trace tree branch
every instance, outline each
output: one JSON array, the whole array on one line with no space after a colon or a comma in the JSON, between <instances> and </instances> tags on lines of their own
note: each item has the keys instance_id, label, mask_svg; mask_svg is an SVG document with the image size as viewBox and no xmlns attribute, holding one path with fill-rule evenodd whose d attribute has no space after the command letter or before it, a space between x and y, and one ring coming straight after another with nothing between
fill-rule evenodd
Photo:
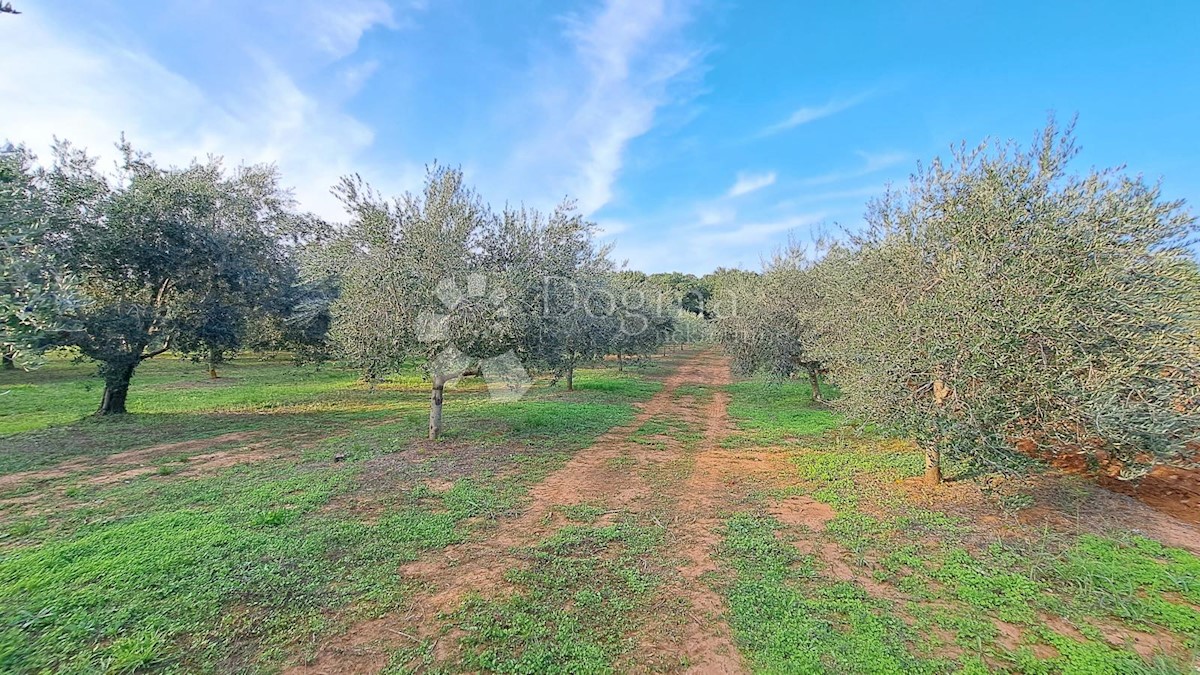
<instances>
[{"instance_id":1,"label":"tree branch","mask_svg":"<svg viewBox=\"0 0 1200 675\"><path fill-rule=\"evenodd\" d=\"M168 336L163 346L159 349L140 355L139 361L143 361L152 358L169 350L171 340L171 336Z\"/></svg>"}]
</instances>

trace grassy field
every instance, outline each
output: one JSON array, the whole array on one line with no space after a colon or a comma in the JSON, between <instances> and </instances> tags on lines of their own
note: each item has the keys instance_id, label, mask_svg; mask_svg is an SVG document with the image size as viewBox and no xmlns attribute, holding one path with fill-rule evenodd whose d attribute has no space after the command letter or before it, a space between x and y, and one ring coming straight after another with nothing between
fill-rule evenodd
<instances>
[{"instance_id":1,"label":"grassy field","mask_svg":"<svg viewBox=\"0 0 1200 675\"><path fill-rule=\"evenodd\" d=\"M1187 673L1200 667L1200 557L1137 534L1139 522L1095 520L1088 525L1079 508L1102 494L1096 487L1068 477L1040 490L1042 475L1023 480L976 474L967 465L950 466L951 482L943 490L925 494L918 481L923 471L923 455L910 445L838 425L833 415L809 405L795 405L803 387L790 385L770 396L772 385L750 382L734 385L730 410L740 429L726 439L727 446L770 445L791 463L798 481L786 488L747 496L749 508L730 511L724 525L721 554L728 567L719 576L739 646L753 669L760 672L872 672ZM798 525L780 520L778 506L796 495L828 506L827 520ZM1040 508L1077 516L1074 520L1024 518Z\"/></svg>"},{"instance_id":2,"label":"grassy field","mask_svg":"<svg viewBox=\"0 0 1200 675\"><path fill-rule=\"evenodd\" d=\"M447 394L445 439L426 442L427 388L416 373L368 388L343 369L297 368L280 359L237 359L212 383L200 364L163 359L138 372L125 419L90 418L100 388L87 365L58 361L35 373L0 373L0 521L0 672L347 672L367 652L373 669L391 672L552 672L675 671L714 665L763 673L872 672L1188 673L1200 666L1200 558L1175 543L1195 541L1195 531L1078 480L1060 476L1000 477L951 463L948 484L932 492L919 485L923 457L907 443L853 427L808 399L804 383L763 381L713 382L690 350L626 372L600 367L579 372L574 393L541 382L519 403L494 403L476 381ZM483 578L460 593L441 592L460 579Z\"/></svg>"},{"instance_id":3,"label":"grassy field","mask_svg":"<svg viewBox=\"0 0 1200 675\"><path fill-rule=\"evenodd\" d=\"M225 366L222 379L210 383L199 365L164 359L140 370L129 398L132 415L119 420L84 418L100 393L86 366L59 362L33 373L4 373L0 383L6 402L0 430L0 510L4 524L0 541L0 672L123 672L158 668L191 672L276 667L302 646L297 642L402 603L409 590L395 572L400 563L467 538L520 505L525 489L599 434L632 418L633 403L651 396L659 386L643 371L584 370L570 395L542 384L518 404L491 403L478 383L469 383L447 396L445 439L434 445L421 440L427 416L427 389L418 376L389 380L371 391L347 371L293 367L283 361L238 360Z\"/></svg>"}]
</instances>

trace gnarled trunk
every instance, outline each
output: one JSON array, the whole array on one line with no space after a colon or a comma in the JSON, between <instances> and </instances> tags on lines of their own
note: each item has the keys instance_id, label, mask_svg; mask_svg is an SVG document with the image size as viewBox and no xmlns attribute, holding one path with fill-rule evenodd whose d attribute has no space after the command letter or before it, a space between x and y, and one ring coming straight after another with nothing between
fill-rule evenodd
<instances>
[{"instance_id":1,"label":"gnarled trunk","mask_svg":"<svg viewBox=\"0 0 1200 675\"><path fill-rule=\"evenodd\" d=\"M210 346L208 350L208 355L209 375L210 379L218 379L219 377L217 369L217 365L223 360L219 349Z\"/></svg>"},{"instance_id":2,"label":"gnarled trunk","mask_svg":"<svg viewBox=\"0 0 1200 675\"><path fill-rule=\"evenodd\" d=\"M937 486L942 482L941 461L941 456L940 449L935 445L931 445L925 448L925 468L924 479L927 485L931 487Z\"/></svg>"},{"instance_id":3,"label":"gnarled trunk","mask_svg":"<svg viewBox=\"0 0 1200 675\"><path fill-rule=\"evenodd\" d=\"M929 442L925 447L925 472L924 476L926 484L930 486L936 486L942 482L940 446L935 442ZM935 378L932 383L932 389L935 406L941 407L952 392L951 388L940 378Z\"/></svg>"},{"instance_id":4,"label":"gnarled trunk","mask_svg":"<svg viewBox=\"0 0 1200 675\"><path fill-rule=\"evenodd\" d=\"M440 375L434 375L432 382L431 402L429 422L429 430L428 439L435 440L439 438L442 428L442 409L444 397L444 387L447 379Z\"/></svg>"},{"instance_id":5,"label":"gnarled trunk","mask_svg":"<svg viewBox=\"0 0 1200 675\"><path fill-rule=\"evenodd\" d=\"M811 388L811 397L813 401L819 402L824 400L820 388L819 368L816 363L805 364L805 369L808 375Z\"/></svg>"},{"instance_id":6,"label":"gnarled trunk","mask_svg":"<svg viewBox=\"0 0 1200 675\"><path fill-rule=\"evenodd\" d=\"M104 416L118 414L126 414L126 401L129 388L136 364L132 363L106 363L101 367L105 378L105 386L100 407L95 414Z\"/></svg>"},{"instance_id":7,"label":"gnarled trunk","mask_svg":"<svg viewBox=\"0 0 1200 675\"><path fill-rule=\"evenodd\" d=\"M15 353L12 347L5 347L4 353L0 357L0 367L4 370L15 370Z\"/></svg>"}]
</instances>

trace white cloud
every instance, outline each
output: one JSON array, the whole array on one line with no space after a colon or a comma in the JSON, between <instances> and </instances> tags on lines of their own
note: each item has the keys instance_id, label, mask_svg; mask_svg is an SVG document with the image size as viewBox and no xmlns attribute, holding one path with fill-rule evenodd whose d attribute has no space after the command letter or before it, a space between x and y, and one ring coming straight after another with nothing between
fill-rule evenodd
<instances>
[{"instance_id":1,"label":"white cloud","mask_svg":"<svg viewBox=\"0 0 1200 675\"><path fill-rule=\"evenodd\" d=\"M853 203L858 207L865 203L868 199L882 195L886 188L886 183L879 183L851 189L817 192L805 192L776 203L775 209L783 211L793 209L801 205L844 205L848 203Z\"/></svg>"},{"instance_id":2,"label":"white cloud","mask_svg":"<svg viewBox=\"0 0 1200 675\"><path fill-rule=\"evenodd\" d=\"M857 152L863 161L861 166L855 169L835 171L801 180L801 184L808 186L824 185L865 176L890 168L909 160L910 156L906 153L896 152L875 153Z\"/></svg>"},{"instance_id":3,"label":"white cloud","mask_svg":"<svg viewBox=\"0 0 1200 675\"><path fill-rule=\"evenodd\" d=\"M359 92L365 84L378 69L380 64L377 60L368 60L342 69L338 75L345 95L351 96Z\"/></svg>"},{"instance_id":4,"label":"white cloud","mask_svg":"<svg viewBox=\"0 0 1200 675\"><path fill-rule=\"evenodd\" d=\"M723 224L733 221L736 217L736 211L731 208L708 204L696 208L697 224L700 227L706 227Z\"/></svg>"},{"instance_id":5,"label":"white cloud","mask_svg":"<svg viewBox=\"0 0 1200 675\"><path fill-rule=\"evenodd\" d=\"M223 155L228 163L276 163L284 184L293 187L302 206L326 217L342 217L341 207L328 191L342 174L363 168L357 156L375 140L373 130L341 110L338 102L302 90L291 76L265 55L248 58L245 84L226 91L209 91L136 48L56 25L32 14L17 21L0 21L0 43L23 57L21 67L0 69L0 99L14 104L5 106L0 133L14 141L26 143L47 160L53 136L68 139L108 162L116 157L113 145L122 132L141 150L149 151L164 164L184 164L192 158L210 154ZM305 4L316 13L303 17L311 32L303 33L324 51L344 55L353 51L362 33L377 22L392 20L383 3L365 2L350 6L350 14L333 19L316 2ZM413 169L400 162L382 181L409 183ZM364 70L353 77L359 84L370 73Z\"/></svg>"},{"instance_id":6,"label":"white cloud","mask_svg":"<svg viewBox=\"0 0 1200 675\"><path fill-rule=\"evenodd\" d=\"M726 195L730 197L735 197L747 194L769 186L775 183L777 177L775 172L769 172L761 174L753 174L745 172L739 173L735 182Z\"/></svg>"},{"instance_id":7,"label":"white cloud","mask_svg":"<svg viewBox=\"0 0 1200 675\"><path fill-rule=\"evenodd\" d=\"M693 235L691 243L704 247L731 245L746 246L757 246L770 241L775 235L818 223L826 216L823 212L813 214L804 214L788 217L781 220L740 224L730 229L717 232L709 232Z\"/></svg>"},{"instance_id":8,"label":"white cloud","mask_svg":"<svg viewBox=\"0 0 1200 675\"><path fill-rule=\"evenodd\" d=\"M759 135L761 137L773 135L792 128L813 122L833 115L851 108L865 101L875 94L872 90L846 98L834 98L821 105L800 107L787 118L762 130Z\"/></svg>"},{"instance_id":9,"label":"white cloud","mask_svg":"<svg viewBox=\"0 0 1200 675\"><path fill-rule=\"evenodd\" d=\"M681 32L689 17L677 0L606 0L593 15L567 17L565 36L572 52L565 58L542 59L531 77L531 92L516 95L522 107L518 116L523 129L532 133L520 139L503 172L516 186L503 191L509 194L522 194L522 187L536 186L539 194L569 194L576 198L583 213L591 214L610 202L629 142L652 129L658 110L676 101L671 88L697 65L700 53L684 44Z\"/></svg>"},{"instance_id":10,"label":"white cloud","mask_svg":"<svg viewBox=\"0 0 1200 675\"><path fill-rule=\"evenodd\" d=\"M631 268L648 272L679 271L700 274L708 273L718 267L756 267L772 246L782 243L790 233L812 227L824 221L828 214L821 212L788 215L782 218L735 222L722 229L685 225L653 239L631 239L618 241L612 258L619 261L628 261Z\"/></svg>"},{"instance_id":11,"label":"white cloud","mask_svg":"<svg viewBox=\"0 0 1200 675\"><path fill-rule=\"evenodd\" d=\"M362 35L377 24L394 29L399 25L390 5L383 0L305 0L297 4L289 3L285 12L296 24L302 36L334 59L342 58L356 51Z\"/></svg>"}]
</instances>

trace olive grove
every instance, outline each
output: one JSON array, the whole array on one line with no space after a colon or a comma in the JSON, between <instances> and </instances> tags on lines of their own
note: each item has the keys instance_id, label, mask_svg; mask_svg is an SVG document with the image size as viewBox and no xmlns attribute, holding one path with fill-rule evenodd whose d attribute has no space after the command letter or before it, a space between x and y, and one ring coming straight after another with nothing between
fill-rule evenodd
<instances>
[{"instance_id":1,"label":"olive grove","mask_svg":"<svg viewBox=\"0 0 1200 675\"><path fill-rule=\"evenodd\" d=\"M464 181L462 171L434 165L429 171L422 192L386 200L357 176L344 178L337 190L351 218L326 241L313 249L306 265L310 273L335 277L340 293L331 308L331 336L342 356L374 378L412 365L424 368L431 382L429 439L441 435L445 387L466 376L483 376L493 396L520 395L529 384L530 371L545 370L563 378L571 390L576 364L612 353L620 336L619 309L630 310L619 302L608 302L613 271L604 249L594 246L594 225L584 220L568 201L547 216L527 208L510 208L496 214Z\"/></svg>"},{"instance_id":2,"label":"olive grove","mask_svg":"<svg viewBox=\"0 0 1200 675\"><path fill-rule=\"evenodd\" d=\"M55 259L49 244L49 220L43 170L36 167L34 157L26 148L7 145L0 149L0 359L4 370L32 363L43 348L47 346L52 332L62 326L61 316L74 300L73 282L69 274Z\"/></svg>"},{"instance_id":3,"label":"olive grove","mask_svg":"<svg viewBox=\"0 0 1200 675\"><path fill-rule=\"evenodd\" d=\"M121 162L115 175L98 171L96 159L64 142L56 145L54 164L44 175L46 241L53 258L78 278L78 299L63 310L52 343L77 348L82 355L98 361L105 386L98 414L124 414L130 382L139 363L173 349L212 352L237 347L247 314L277 292L285 257L278 244L293 217L291 198L281 189L273 167L242 167L227 173L217 158L182 168L160 166L124 141L119 146Z\"/></svg>"},{"instance_id":4,"label":"olive grove","mask_svg":"<svg viewBox=\"0 0 1200 675\"><path fill-rule=\"evenodd\" d=\"M1158 187L1115 170L1072 174L1067 167L1076 153L1071 133L1049 125L1028 150L1010 144L958 150L950 162L937 160L918 172L904 190L890 192L868 205L867 229L827 255L814 271L825 308L817 348L828 363L842 395L837 405L858 418L886 425L911 435L926 449L928 481L941 480L941 453L952 452L1002 466L1017 441L1051 452L1082 450L1119 460L1126 475L1136 475L1153 460L1188 461L1187 448L1200 431L1200 347L1194 327L1200 308L1196 261L1188 247L1197 234L1196 220L1177 202L1163 200Z\"/></svg>"},{"instance_id":5,"label":"olive grove","mask_svg":"<svg viewBox=\"0 0 1200 675\"><path fill-rule=\"evenodd\" d=\"M716 338L731 356L733 368L743 374L764 373L779 377L803 374L810 383L812 400L821 401L820 375L823 366L818 353L818 335L823 325L822 298L816 288L812 267L804 248L793 242L769 259L761 274L728 274L720 280L716 296L721 302L712 303Z\"/></svg>"}]
</instances>

